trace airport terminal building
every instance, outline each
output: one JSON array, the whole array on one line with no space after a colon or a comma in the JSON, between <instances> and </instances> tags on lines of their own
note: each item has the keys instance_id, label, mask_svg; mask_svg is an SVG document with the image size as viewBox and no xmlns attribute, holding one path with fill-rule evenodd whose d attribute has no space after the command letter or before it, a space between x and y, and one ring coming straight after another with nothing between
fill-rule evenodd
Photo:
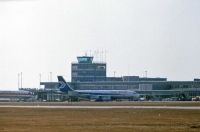
<instances>
[{"instance_id":1,"label":"airport terminal building","mask_svg":"<svg viewBox=\"0 0 200 132\"><path fill-rule=\"evenodd\" d=\"M186 97L192 97L199 96L200 94L200 79L195 79L192 81L167 81L167 78L153 78L145 77L133 76L111 77L107 77L107 67L106 63L102 62L94 62L92 56L79 56L81 57L77 57L78 62L72 63L71 64L71 82L67 82L73 89L78 90L133 90L140 94L142 98L147 96L151 98L158 99L168 98L173 97L178 97L182 96ZM46 89L52 91L59 91L59 83L57 82L42 82L39 84L44 85L44 89Z\"/></svg>"}]
</instances>

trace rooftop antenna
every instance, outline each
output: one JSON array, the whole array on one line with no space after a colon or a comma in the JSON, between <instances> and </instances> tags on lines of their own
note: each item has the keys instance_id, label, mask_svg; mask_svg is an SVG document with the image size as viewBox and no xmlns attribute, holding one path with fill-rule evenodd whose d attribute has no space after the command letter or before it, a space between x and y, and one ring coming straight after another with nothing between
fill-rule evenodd
<instances>
[{"instance_id":1,"label":"rooftop antenna","mask_svg":"<svg viewBox=\"0 0 200 132\"><path fill-rule=\"evenodd\" d=\"M98 58L97 54L97 50L95 50L95 58L96 62Z\"/></svg>"},{"instance_id":2,"label":"rooftop antenna","mask_svg":"<svg viewBox=\"0 0 200 132\"><path fill-rule=\"evenodd\" d=\"M97 61L99 61L99 50L97 50Z\"/></svg>"},{"instance_id":3,"label":"rooftop antenna","mask_svg":"<svg viewBox=\"0 0 200 132\"><path fill-rule=\"evenodd\" d=\"M106 57L107 51L105 49L105 63L106 61Z\"/></svg>"},{"instance_id":4,"label":"rooftop antenna","mask_svg":"<svg viewBox=\"0 0 200 132\"><path fill-rule=\"evenodd\" d=\"M147 72L149 71L145 70L145 76L147 79Z\"/></svg>"},{"instance_id":5,"label":"rooftop antenna","mask_svg":"<svg viewBox=\"0 0 200 132\"><path fill-rule=\"evenodd\" d=\"M102 50L100 51L101 57L100 62L102 62L102 61L103 57L102 59L103 54Z\"/></svg>"},{"instance_id":6,"label":"rooftop antenna","mask_svg":"<svg viewBox=\"0 0 200 132\"><path fill-rule=\"evenodd\" d=\"M93 51L93 56L96 62L96 51Z\"/></svg>"},{"instance_id":7,"label":"rooftop antenna","mask_svg":"<svg viewBox=\"0 0 200 132\"><path fill-rule=\"evenodd\" d=\"M92 55L91 50L89 51L90 53L90 58Z\"/></svg>"},{"instance_id":8,"label":"rooftop antenna","mask_svg":"<svg viewBox=\"0 0 200 132\"><path fill-rule=\"evenodd\" d=\"M114 76L115 78L116 71L114 71Z\"/></svg>"},{"instance_id":9,"label":"rooftop antenna","mask_svg":"<svg viewBox=\"0 0 200 132\"><path fill-rule=\"evenodd\" d=\"M104 62L104 54L105 54L103 49L102 52L102 62Z\"/></svg>"},{"instance_id":10,"label":"rooftop antenna","mask_svg":"<svg viewBox=\"0 0 200 132\"><path fill-rule=\"evenodd\" d=\"M130 76L130 64L128 62L128 76Z\"/></svg>"},{"instance_id":11,"label":"rooftop antenna","mask_svg":"<svg viewBox=\"0 0 200 132\"><path fill-rule=\"evenodd\" d=\"M102 62L102 51L100 49L100 62Z\"/></svg>"},{"instance_id":12,"label":"rooftop antenna","mask_svg":"<svg viewBox=\"0 0 200 132\"><path fill-rule=\"evenodd\" d=\"M101 62L101 52L102 51L98 50L99 58L99 62Z\"/></svg>"}]
</instances>

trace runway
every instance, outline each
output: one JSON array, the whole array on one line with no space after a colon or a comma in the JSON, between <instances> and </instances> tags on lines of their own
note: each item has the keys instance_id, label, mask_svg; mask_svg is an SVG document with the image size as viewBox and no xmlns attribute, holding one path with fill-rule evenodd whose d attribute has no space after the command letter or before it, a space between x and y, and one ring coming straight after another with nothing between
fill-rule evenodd
<instances>
[{"instance_id":1,"label":"runway","mask_svg":"<svg viewBox=\"0 0 200 132\"><path fill-rule=\"evenodd\" d=\"M39 108L54 109L169 109L186 110L200 110L200 107L198 106L42 106L38 105L34 106L24 106L20 105L22 106L10 105L0 105L0 108L37 108L35 109Z\"/></svg>"}]
</instances>

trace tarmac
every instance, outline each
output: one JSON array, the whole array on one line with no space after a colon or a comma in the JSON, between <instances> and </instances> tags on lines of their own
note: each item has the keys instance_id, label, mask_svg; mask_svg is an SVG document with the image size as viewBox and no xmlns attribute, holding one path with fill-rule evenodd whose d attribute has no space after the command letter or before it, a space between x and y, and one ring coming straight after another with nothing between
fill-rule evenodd
<instances>
[{"instance_id":1,"label":"tarmac","mask_svg":"<svg viewBox=\"0 0 200 132\"><path fill-rule=\"evenodd\" d=\"M22 106L10 105L0 105L0 108L38 108L55 109L169 109L186 110L200 110L200 107L198 106L42 106L38 105L34 106L24 106L20 105Z\"/></svg>"}]
</instances>

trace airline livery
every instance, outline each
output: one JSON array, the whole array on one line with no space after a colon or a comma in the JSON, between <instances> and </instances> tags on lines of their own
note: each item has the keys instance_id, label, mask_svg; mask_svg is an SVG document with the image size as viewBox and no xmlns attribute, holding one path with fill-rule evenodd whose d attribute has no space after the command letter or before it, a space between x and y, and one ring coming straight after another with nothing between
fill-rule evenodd
<instances>
[{"instance_id":1,"label":"airline livery","mask_svg":"<svg viewBox=\"0 0 200 132\"><path fill-rule=\"evenodd\" d=\"M102 101L106 101L118 99L122 99L137 100L139 99L139 94L134 91L130 90L75 90L72 88L71 87L65 80L62 76L58 76L58 80L60 84L60 91L67 93L70 91L72 91L74 94L75 95L79 97L85 97L91 100Z\"/></svg>"}]
</instances>

